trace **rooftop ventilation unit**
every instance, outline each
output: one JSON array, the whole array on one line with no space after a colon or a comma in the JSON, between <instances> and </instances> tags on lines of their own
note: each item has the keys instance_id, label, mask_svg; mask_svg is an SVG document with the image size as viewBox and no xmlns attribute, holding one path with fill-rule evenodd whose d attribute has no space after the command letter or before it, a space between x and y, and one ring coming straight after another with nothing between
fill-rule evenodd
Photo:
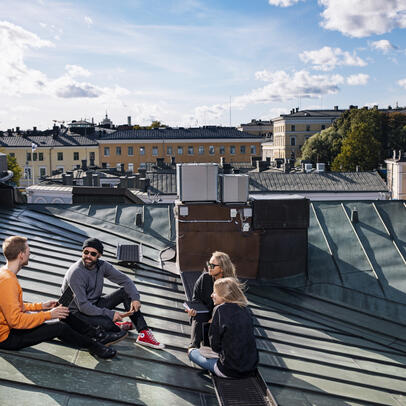
<instances>
[{"instance_id":1,"label":"rooftop ventilation unit","mask_svg":"<svg viewBox=\"0 0 406 406\"><path fill-rule=\"evenodd\" d=\"M316 171L319 172L325 172L325 163L317 163L316 167Z\"/></svg>"},{"instance_id":2,"label":"rooftop ventilation unit","mask_svg":"<svg viewBox=\"0 0 406 406\"><path fill-rule=\"evenodd\" d=\"M176 179L177 177L177 193L180 200L184 202L218 201L218 165L214 163L199 163L187 164L183 163L181 164L177 164Z\"/></svg>"},{"instance_id":3,"label":"rooftop ventilation unit","mask_svg":"<svg viewBox=\"0 0 406 406\"><path fill-rule=\"evenodd\" d=\"M248 198L249 188L249 176L240 174L224 174L220 175L221 187L221 198L222 202L226 203L230 203L247 202Z\"/></svg>"},{"instance_id":4,"label":"rooftop ventilation unit","mask_svg":"<svg viewBox=\"0 0 406 406\"><path fill-rule=\"evenodd\" d=\"M117 260L121 262L139 262L142 260L142 256L141 247L139 244L118 244L117 249Z\"/></svg>"},{"instance_id":5,"label":"rooftop ventilation unit","mask_svg":"<svg viewBox=\"0 0 406 406\"><path fill-rule=\"evenodd\" d=\"M308 173L312 171L313 167L311 163L305 163L304 168L305 172Z\"/></svg>"}]
</instances>

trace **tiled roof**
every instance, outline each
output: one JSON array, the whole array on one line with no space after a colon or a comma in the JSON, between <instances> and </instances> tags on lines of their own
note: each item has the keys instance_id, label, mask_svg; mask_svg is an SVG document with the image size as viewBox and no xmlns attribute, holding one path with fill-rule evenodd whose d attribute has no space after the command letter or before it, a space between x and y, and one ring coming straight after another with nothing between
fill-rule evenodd
<instances>
[{"instance_id":1,"label":"tiled roof","mask_svg":"<svg viewBox=\"0 0 406 406\"><path fill-rule=\"evenodd\" d=\"M21 136L4 136L0 137L0 146L5 147L25 147L31 148L33 142L37 145L39 150L42 147L60 147L67 146L65 147L84 146L97 146L98 142L93 138L77 135L71 135L60 133L54 138L51 136L35 135L23 137Z\"/></svg>"},{"instance_id":2,"label":"tiled roof","mask_svg":"<svg viewBox=\"0 0 406 406\"><path fill-rule=\"evenodd\" d=\"M147 139L159 139L163 138L170 139L180 139L203 138L223 139L228 138L238 138L247 139L260 138L256 135L253 135L246 132L240 131L233 127L226 127L206 126L208 127L190 128L170 128L146 130L128 130L118 131L112 134L103 135L101 140Z\"/></svg>"},{"instance_id":3,"label":"tiled roof","mask_svg":"<svg viewBox=\"0 0 406 406\"><path fill-rule=\"evenodd\" d=\"M287 174L279 172L249 172L249 193L260 193L269 192L276 193L287 192L291 193L308 192L339 192L343 193L348 192L388 192L387 186L383 180L377 172L352 172L340 173L336 172L312 173L295 173ZM176 174L153 172L148 172L147 176L150 180L150 186L154 193L169 194L176 194Z\"/></svg>"},{"instance_id":4,"label":"tiled roof","mask_svg":"<svg viewBox=\"0 0 406 406\"><path fill-rule=\"evenodd\" d=\"M158 338L166 344L166 349L159 351L136 345L134 333L115 346L120 354L110 361L96 359L87 352L63 345L56 340L16 352L0 350L0 405L5 406L28 405L32 406L81 405L123 405L214 406L217 402L209 376L189 363L186 353L190 331L187 315L183 310L184 290L178 275L164 271L160 265L160 253L174 241L172 206L82 206L33 206L0 211L1 238L16 234L28 236L31 247L30 264L18 274L26 301L48 300L59 296L59 288L67 268L80 254L82 240L89 235L98 237L105 243L107 260L115 264L115 250L118 242L144 241L150 249L142 262L133 267L118 267L134 280L140 292L146 319ZM374 312L374 303L380 301L391 306L403 299L406 278L402 261L393 262L391 258L398 255L372 204L364 202L358 204L360 222L356 229L381 283L385 284L386 293L376 294L376 278L362 259L363 248L348 235L352 232L340 201L313 205L320 222L311 215L308 273L301 279L249 286L247 293L254 316L255 332L260 359L259 369L266 383L280 406L325 405L331 406L354 405L404 405L406 397L406 322L389 320ZM405 219L403 202L379 202L377 209L404 256ZM134 227L136 213L145 213L144 229ZM107 294L115 288L108 282L104 287ZM323 232L330 244L330 252L323 236Z\"/></svg>"},{"instance_id":5,"label":"tiled roof","mask_svg":"<svg viewBox=\"0 0 406 406\"><path fill-rule=\"evenodd\" d=\"M288 174L273 172L250 172L250 193L261 192L303 192L307 191L318 192L388 192L387 186L383 180L377 172L352 172L292 173Z\"/></svg>"}]
</instances>

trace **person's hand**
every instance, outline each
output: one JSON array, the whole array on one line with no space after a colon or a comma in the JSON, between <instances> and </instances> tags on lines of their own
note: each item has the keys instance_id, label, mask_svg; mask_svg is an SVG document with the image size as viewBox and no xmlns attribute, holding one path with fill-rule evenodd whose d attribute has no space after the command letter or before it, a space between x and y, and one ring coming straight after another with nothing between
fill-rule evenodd
<instances>
[{"instance_id":1,"label":"person's hand","mask_svg":"<svg viewBox=\"0 0 406 406\"><path fill-rule=\"evenodd\" d=\"M119 312L115 312L113 318L113 322L122 321L123 318L122 317L120 313Z\"/></svg>"},{"instance_id":2,"label":"person's hand","mask_svg":"<svg viewBox=\"0 0 406 406\"><path fill-rule=\"evenodd\" d=\"M49 300L51 301L43 302L42 305L42 309L45 310L49 310L57 306L58 304L58 302L53 300Z\"/></svg>"},{"instance_id":3,"label":"person's hand","mask_svg":"<svg viewBox=\"0 0 406 406\"><path fill-rule=\"evenodd\" d=\"M50 310L52 320L53 319L65 319L69 314L69 310L68 308L61 305L60 305L56 307L55 307Z\"/></svg>"},{"instance_id":4,"label":"person's hand","mask_svg":"<svg viewBox=\"0 0 406 406\"><path fill-rule=\"evenodd\" d=\"M131 302L131 306L130 311L135 312L139 311L141 307L141 302L137 300L135 300Z\"/></svg>"},{"instance_id":5,"label":"person's hand","mask_svg":"<svg viewBox=\"0 0 406 406\"><path fill-rule=\"evenodd\" d=\"M186 311L190 317L192 317L196 316L197 313L195 309L185 309L185 313Z\"/></svg>"}]
</instances>

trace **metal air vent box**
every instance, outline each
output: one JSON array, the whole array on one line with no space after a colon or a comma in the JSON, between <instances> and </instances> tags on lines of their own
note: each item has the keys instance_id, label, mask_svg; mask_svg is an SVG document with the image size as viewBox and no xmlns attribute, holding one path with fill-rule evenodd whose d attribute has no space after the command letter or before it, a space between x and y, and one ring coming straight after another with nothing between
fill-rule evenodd
<instances>
[{"instance_id":1,"label":"metal air vent box","mask_svg":"<svg viewBox=\"0 0 406 406\"><path fill-rule=\"evenodd\" d=\"M177 180L177 192L179 199L183 202L191 202L218 201L218 165L213 163L182 163L177 165L177 170L176 174Z\"/></svg>"},{"instance_id":2,"label":"metal air vent box","mask_svg":"<svg viewBox=\"0 0 406 406\"><path fill-rule=\"evenodd\" d=\"M223 203L232 203L247 202L249 194L249 176L245 174L224 174L220 176L221 184L221 199Z\"/></svg>"}]
</instances>

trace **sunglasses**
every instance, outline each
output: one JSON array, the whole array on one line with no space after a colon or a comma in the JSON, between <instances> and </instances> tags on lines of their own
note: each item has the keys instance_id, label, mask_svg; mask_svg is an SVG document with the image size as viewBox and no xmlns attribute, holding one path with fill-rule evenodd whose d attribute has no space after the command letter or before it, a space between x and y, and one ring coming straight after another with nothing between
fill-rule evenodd
<instances>
[{"instance_id":1,"label":"sunglasses","mask_svg":"<svg viewBox=\"0 0 406 406\"><path fill-rule=\"evenodd\" d=\"M89 253L92 257L96 257L98 254L97 252L85 250L83 252L84 255L89 255Z\"/></svg>"},{"instance_id":2,"label":"sunglasses","mask_svg":"<svg viewBox=\"0 0 406 406\"><path fill-rule=\"evenodd\" d=\"M215 264L208 262L206 262L207 267L211 269L213 269L217 266L219 266L219 264Z\"/></svg>"}]
</instances>

